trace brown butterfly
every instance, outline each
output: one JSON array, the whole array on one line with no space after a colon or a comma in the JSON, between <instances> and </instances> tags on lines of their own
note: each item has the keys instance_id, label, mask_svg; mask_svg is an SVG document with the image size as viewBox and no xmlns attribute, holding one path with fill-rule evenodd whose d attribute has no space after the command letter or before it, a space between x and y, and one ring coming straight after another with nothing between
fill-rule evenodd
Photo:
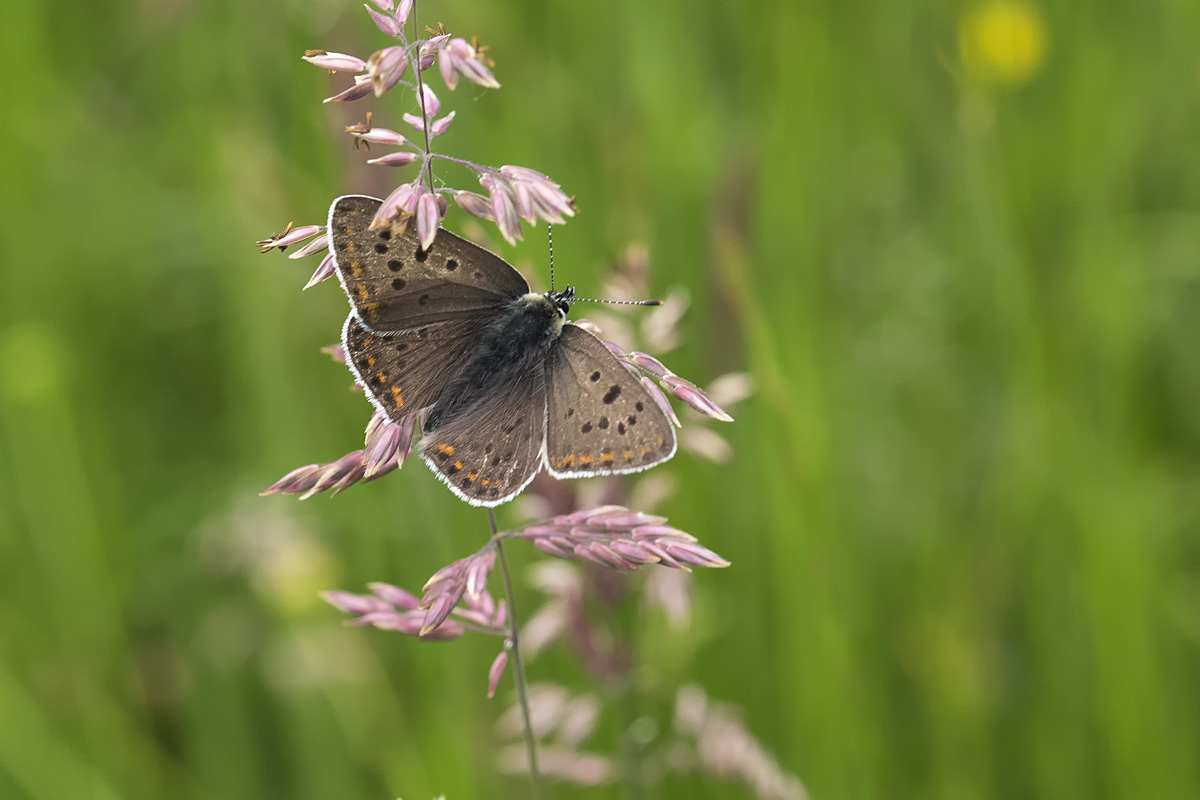
<instances>
[{"instance_id":1,"label":"brown butterfly","mask_svg":"<svg viewBox=\"0 0 1200 800\"><path fill-rule=\"evenodd\" d=\"M571 303L577 301L573 289L535 294L517 271L498 256L442 229L428 250L421 250L412 225L401 235L368 227L382 201L364 196L344 196L332 203L328 228L338 277L353 306L342 333L348 364L373 404L394 422L423 411L422 457L455 494L473 505L496 506L517 496L543 466L557 479L639 472L671 458L677 449L673 423L630 370L596 337L565 319Z\"/></svg>"}]
</instances>

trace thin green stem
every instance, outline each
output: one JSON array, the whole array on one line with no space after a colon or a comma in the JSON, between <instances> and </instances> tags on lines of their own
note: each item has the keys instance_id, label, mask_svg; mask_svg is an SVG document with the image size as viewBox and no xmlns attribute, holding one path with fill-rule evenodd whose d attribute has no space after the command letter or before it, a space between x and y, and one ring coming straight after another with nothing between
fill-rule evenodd
<instances>
[{"instance_id":1,"label":"thin green stem","mask_svg":"<svg viewBox=\"0 0 1200 800\"><path fill-rule=\"evenodd\" d=\"M431 152L430 114L426 110L423 89L423 81L421 65L422 57L421 51L422 47L417 22L417 4L414 0L411 13L413 28L414 53L410 60L414 69L417 82L417 97L422 116L426 159L422 169L426 174L428 188L430 193L435 193L433 181L432 164L428 156Z\"/></svg>"},{"instance_id":2,"label":"thin green stem","mask_svg":"<svg viewBox=\"0 0 1200 800\"><path fill-rule=\"evenodd\" d=\"M644 800L646 793L641 764L641 744L636 735L635 727L638 717L639 708L637 695L636 666L639 649L638 640L640 606L635 600L632 621L619 608L615 614L618 640L626 643L626 670L617 689L618 721L620 728L620 750L621 756L623 793L627 800ZM623 602L629 603L628 593ZM628 580L625 585L628 592Z\"/></svg>"},{"instance_id":3,"label":"thin green stem","mask_svg":"<svg viewBox=\"0 0 1200 800\"><path fill-rule=\"evenodd\" d=\"M468 168L476 172L493 174L498 175L502 174L500 170L482 165L463 159L439 153L430 153L431 158L437 158L452 162Z\"/></svg>"},{"instance_id":4,"label":"thin green stem","mask_svg":"<svg viewBox=\"0 0 1200 800\"><path fill-rule=\"evenodd\" d=\"M520 705L522 710L524 735L528 757L533 800L537 800L540 793L540 775L538 767L536 747L528 701L528 687L520 649L518 619L515 607L513 585L503 544L492 508L488 508L488 514L492 540L495 544L500 564L507 602L507 615L509 628L514 677Z\"/></svg>"}]
</instances>

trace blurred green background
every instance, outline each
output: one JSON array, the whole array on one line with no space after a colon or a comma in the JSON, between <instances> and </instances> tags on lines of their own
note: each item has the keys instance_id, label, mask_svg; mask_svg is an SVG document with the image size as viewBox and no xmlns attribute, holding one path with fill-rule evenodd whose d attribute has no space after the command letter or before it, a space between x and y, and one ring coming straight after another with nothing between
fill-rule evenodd
<instances>
[{"instance_id":1,"label":"blurred green background","mask_svg":"<svg viewBox=\"0 0 1200 800\"><path fill-rule=\"evenodd\" d=\"M863 0L566 3L421 0L420 19L488 43L503 90L439 92L459 118L439 149L488 164L523 164L549 173L579 198L581 214L556 235L557 263L583 293L600 291L596 268L635 240L651 247L656 291L683 283L694 296L671 367L703 384L731 368L748 368L760 389L725 432L738 452L728 467L676 458L680 490L663 511L734 564L697 577L697 623L672 643L677 663L652 664L670 685L690 680L743 709L746 725L817 798L1196 797L1200 789L1200 5L1192 0L984 5ZM251 243L289 222L322 222L330 199L343 192L386 192L399 174L365 166L340 129L374 108L377 124L399 127L399 97L335 108L319 102L345 83L299 61L309 47L366 54L387 44L356 4L339 0L107 0L5 4L0 33L0 798L451 799L527 796L527 784L493 771L501 701L483 697L495 641L425 644L378 631L348 630L315 593L384 579L415 589L435 569L482 543L487 520L440 488L421 464L330 500L255 496L288 469L358 448L368 407L319 348L336 340L346 302L332 283L299 292L315 262L259 255ZM750 797L746 789L713 780L669 779L660 797ZM579 667L564 653L533 663L531 677L586 688ZM507 257L540 274L545 252L538 233ZM616 797L614 789L556 796Z\"/></svg>"}]
</instances>

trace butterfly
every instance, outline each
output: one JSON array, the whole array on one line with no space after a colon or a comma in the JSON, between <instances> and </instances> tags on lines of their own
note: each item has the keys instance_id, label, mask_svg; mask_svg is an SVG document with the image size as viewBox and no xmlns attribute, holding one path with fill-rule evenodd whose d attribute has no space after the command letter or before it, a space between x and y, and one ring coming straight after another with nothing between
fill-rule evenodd
<instances>
[{"instance_id":1,"label":"butterfly","mask_svg":"<svg viewBox=\"0 0 1200 800\"><path fill-rule=\"evenodd\" d=\"M348 365L373 405L394 422L423 411L422 458L458 497L473 505L494 507L517 496L543 467L555 478L573 478L638 472L672 458L677 446L674 425L636 376L594 335L565 319L571 303L577 300L572 289L535 294L518 271L496 255L441 228L429 250L422 250L412 225L399 235L369 226L382 201L353 194L336 199L330 208L328 228L336 273L353 306L343 328L342 339Z\"/></svg>"}]
</instances>

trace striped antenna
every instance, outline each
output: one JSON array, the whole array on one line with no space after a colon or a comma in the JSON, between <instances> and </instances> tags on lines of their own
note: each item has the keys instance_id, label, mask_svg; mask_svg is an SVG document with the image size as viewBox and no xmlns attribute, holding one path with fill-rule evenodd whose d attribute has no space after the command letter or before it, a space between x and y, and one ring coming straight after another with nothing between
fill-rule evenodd
<instances>
[{"instance_id":1,"label":"striped antenna","mask_svg":"<svg viewBox=\"0 0 1200 800\"><path fill-rule=\"evenodd\" d=\"M633 301L621 300L593 299L578 297L574 297L572 302L588 302L608 304L616 304L646 306L659 306L663 305L663 301L659 300L637 300Z\"/></svg>"},{"instance_id":2,"label":"striped antenna","mask_svg":"<svg viewBox=\"0 0 1200 800\"><path fill-rule=\"evenodd\" d=\"M647 306L660 306L664 303L659 300L642 300L632 301L583 298L574 296L572 287L568 286L567 292L571 295L570 302L574 303L581 302L588 302L608 304ZM551 292L554 293L554 266L552 225L547 223L548 238L550 253L550 266Z\"/></svg>"},{"instance_id":3,"label":"striped antenna","mask_svg":"<svg viewBox=\"0 0 1200 800\"><path fill-rule=\"evenodd\" d=\"M554 259L553 252L552 229L551 223L547 223L548 238L549 246L551 289L552 293L554 290Z\"/></svg>"}]
</instances>

